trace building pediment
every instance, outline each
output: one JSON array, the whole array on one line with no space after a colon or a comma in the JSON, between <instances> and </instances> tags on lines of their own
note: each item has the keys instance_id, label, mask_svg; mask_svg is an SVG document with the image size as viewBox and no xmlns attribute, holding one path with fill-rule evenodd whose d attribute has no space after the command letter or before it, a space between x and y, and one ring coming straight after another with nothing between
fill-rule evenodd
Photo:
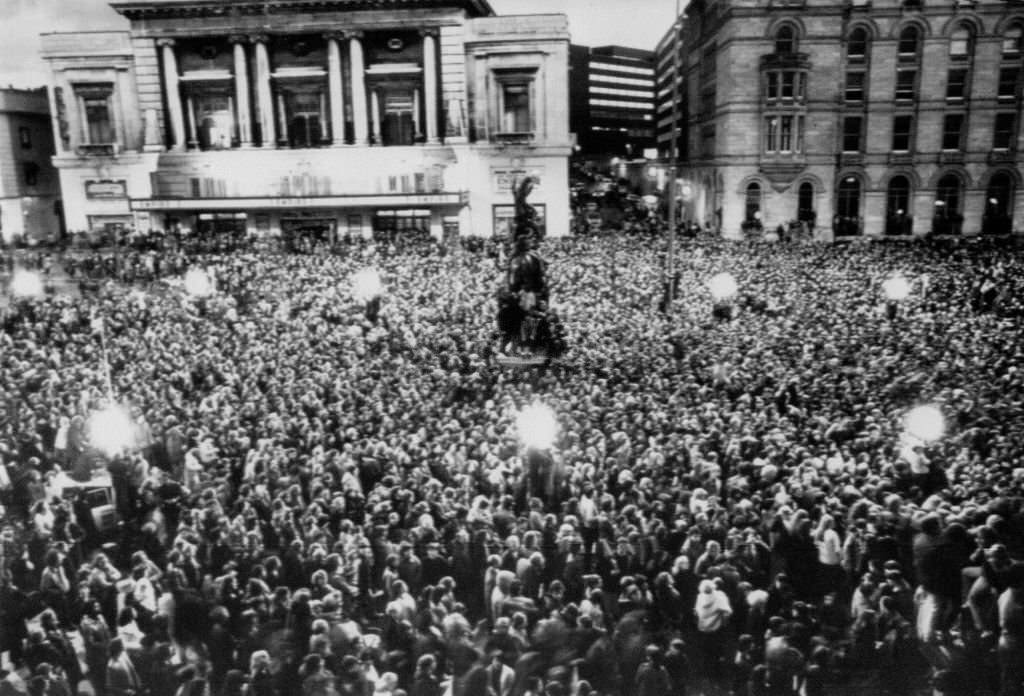
<instances>
[{"instance_id":1,"label":"building pediment","mask_svg":"<svg viewBox=\"0 0 1024 696\"><path fill-rule=\"evenodd\" d=\"M243 15L288 14L294 12L377 10L397 10L449 8L463 9L472 17L493 16L494 12L487 0L233 0L112 0L111 7L120 14L131 20L161 18L192 17L214 17L234 14Z\"/></svg>"}]
</instances>

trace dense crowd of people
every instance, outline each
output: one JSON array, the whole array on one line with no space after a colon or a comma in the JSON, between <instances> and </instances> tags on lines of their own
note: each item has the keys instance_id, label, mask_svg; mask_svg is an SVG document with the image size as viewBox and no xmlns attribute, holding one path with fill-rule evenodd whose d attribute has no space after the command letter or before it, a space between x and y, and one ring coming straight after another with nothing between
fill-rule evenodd
<instances>
[{"instance_id":1,"label":"dense crowd of people","mask_svg":"<svg viewBox=\"0 0 1024 696\"><path fill-rule=\"evenodd\" d=\"M0 650L6 651L2 693L74 694L81 683L112 696L399 696L664 696L684 693L817 696L852 688L906 694L930 679L944 694L1024 690L1024 459L1024 334L1024 257L978 244L939 249L925 244L824 246L700 240L679 248L674 304L666 306L660 276L666 250L656 235L545 240L551 303L567 328L569 350L545 368L514 371L495 361L496 263L486 244L447 249L428 239L410 245L355 244L322 254L155 252L162 268L204 268L216 281L217 293L195 298L158 273L103 283L79 298L14 299L3 312L0 345L0 483L5 515L0 544ZM108 475L121 525L109 531L98 524L87 497L60 482ZM558 437L550 450L527 449L516 414L539 401L558 416ZM380 270L387 291L372 321L352 296L348 279L367 266ZM122 450L101 452L93 415L117 402L130 416ZM945 414L945 434L935 441L907 434L905 415L926 402ZM727 313L717 312L706 280L726 270L740 288ZM897 272L913 282L910 298L887 304L881 284Z\"/></svg>"}]
</instances>

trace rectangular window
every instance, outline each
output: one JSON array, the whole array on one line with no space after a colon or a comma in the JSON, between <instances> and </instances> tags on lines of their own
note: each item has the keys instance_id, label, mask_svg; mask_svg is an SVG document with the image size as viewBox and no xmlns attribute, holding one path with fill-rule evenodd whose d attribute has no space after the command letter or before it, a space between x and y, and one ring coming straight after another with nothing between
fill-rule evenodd
<instances>
[{"instance_id":1,"label":"rectangular window","mask_svg":"<svg viewBox=\"0 0 1024 696\"><path fill-rule=\"evenodd\" d=\"M108 144L114 142L109 103L108 98L87 98L83 100L85 115L88 144Z\"/></svg>"},{"instance_id":2,"label":"rectangular window","mask_svg":"<svg viewBox=\"0 0 1024 696\"><path fill-rule=\"evenodd\" d=\"M942 146L942 150L957 150L961 149L961 137L963 129L964 118L964 114L947 114L944 119Z\"/></svg>"},{"instance_id":3,"label":"rectangular window","mask_svg":"<svg viewBox=\"0 0 1024 696\"><path fill-rule=\"evenodd\" d=\"M893 124L892 150L898 152L908 152L910 148L912 125L912 121L913 117L909 115L899 115L894 117Z\"/></svg>"},{"instance_id":4,"label":"rectangular window","mask_svg":"<svg viewBox=\"0 0 1024 696\"><path fill-rule=\"evenodd\" d=\"M996 113L993 136L993 149L1000 150L1008 150L1012 149L1015 142L1015 128L1016 114L1011 112Z\"/></svg>"},{"instance_id":5,"label":"rectangular window","mask_svg":"<svg viewBox=\"0 0 1024 696\"><path fill-rule=\"evenodd\" d=\"M917 70L907 69L897 71L897 80L895 92L895 100L902 101L913 100L915 91L916 75Z\"/></svg>"},{"instance_id":6,"label":"rectangular window","mask_svg":"<svg viewBox=\"0 0 1024 696\"><path fill-rule=\"evenodd\" d=\"M791 152L793 149L793 126L794 116L781 116L780 141L780 151L785 152Z\"/></svg>"},{"instance_id":7,"label":"rectangular window","mask_svg":"<svg viewBox=\"0 0 1024 696\"><path fill-rule=\"evenodd\" d=\"M533 131L531 114L530 83L526 82L517 82L502 84L502 113L501 122L503 131L507 133L529 133Z\"/></svg>"},{"instance_id":8,"label":"rectangular window","mask_svg":"<svg viewBox=\"0 0 1024 696\"><path fill-rule=\"evenodd\" d=\"M785 99L793 100L796 94L796 73L791 71L788 71L781 73L781 97Z\"/></svg>"},{"instance_id":9,"label":"rectangular window","mask_svg":"<svg viewBox=\"0 0 1024 696\"><path fill-rule=\"evenodd\" d=\"M1001 100L1012 100L1016 98L1017 92L1017 86L1019 79L1020 69L1016 67L1011 68L1004 68L1000 69L997 97Z\"/></svg>"},{"instance_id":10,"label":"rectangular window","mask_svg":"<svg viewBox=\"0 0 1024 696\"><path fill-rule=\"evenodd\" d=\"M861 71L852 71L846 73L845 101L863 101L864 97L864 90L866 73Z\"/></svg>"},{"instance_id":11,"label":"rectangular window","mask_svg":"<svg viewBox=\"0 0 1024 696\"><path fill-rule=\"evenodd\" d=\"M36 186L38 183L39 165L34 162L24 162L22 165L24 182L25 186Z\"/></svg>"},{"instance_id":12,"label":"rectangular window","mask_svg":"<svg viewBox=\"0 0 1024 696\"><path fill-rule=\"evenodd\" d=\"M778 141L778 122L779 120L777 116L771 116L765 119L765 152L771 153L777 151Z\"/></svg>"},{"instance_id":13,"label":"rectangular window","mask_svg":"<svg viewBox=\"0 0 1024 696\"><path fill-rule=\"evenodd\" d=\"M952 101L962 101L966 95L966 84L968 71L965 69L952 69L948 71L946 99Z\"/></svg>"},{"instance_id":14,"label":"rectangular window","mask_svg":"<svg viewBox=\"0 0 1024 696\"><path fill-rule=\"evenodd\" d=\"M32 145L31 132L29 128L25 127L19 127L19 138L22 149L31 149Z\"/></svg>"},{"instance_id":15,"label":"rectangular window","mask_svg":"<svg viewBox=\"0 0 1024 696\"><path fill-rule=\"evenodd\" d=\"M843 137L842 148L843 152L861 152L861 139L863 118L859 116L853 117L845 117L843 124Z\"/></svg>"},{"instance_id":16,"label":"rectangular window","mask_svg":"<svg viewBox=\"0 0 1024 696\"><path fill-rule=\"evenodd\" d=\"M773 101L778 98L779 90L779 75L775 72L767 72L766 93L766 100Z\"/></svg>"}]
</instances>

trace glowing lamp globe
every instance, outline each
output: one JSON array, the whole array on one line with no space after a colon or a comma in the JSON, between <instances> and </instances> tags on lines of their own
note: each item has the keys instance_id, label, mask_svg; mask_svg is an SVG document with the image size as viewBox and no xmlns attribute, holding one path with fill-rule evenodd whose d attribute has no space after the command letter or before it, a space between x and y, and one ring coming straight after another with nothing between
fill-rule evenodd
<instances>
[{"instance_id":1,"label":"glowing lamp globe","mask_svg":"<svg viewBox=\"0 0 1024 696\"><path fill-rule=\"evenodd\" d=\"M942 413L936 406L926 405L913 408L907 415L905 421L905 430L907 434L925 443L935 442L942 438L945 432L945 421Z\"/></svg>"},{"instance_id":2,"label":"glowing lamp globe","mask_svg":"<svg viewBox=\"0 0 1024 696\"><path fill-rule=\"evenodd\" d=\"M133 424L126 410L119 406L114 405L97 412L90 417L88 424L89 441L93 446L108 457L115 456L127 448L131 441Z\"/></svg>"},{"instance_id":3,"label":"glowing lamp globe","mask_svg":"<svg viewBox=\"0 0 1024 696\"><path fill-rule=\"evenodd\" d=\"M519 438L528 448L543 449L549 448L554 442L558 429L557 421L551 408L542 404L534 404L524 408L517 417L517 427Z\"/></svg>"},{"instance_id":4,"label":"glowing lamp globe","mask_svg":"<svg viewBox=\"0 0 1024 696\"><path fill-rule=\"evenodd\" d=\"M209 275L202 269L195 268L187 271L184 280L184 285L186 292L190 295L200 297L204 297L212 294L214 290L212 282Z\"/></svg>"},{"instance_id":5,"label":"glowing lamp globe","mask_svg":"<svg viewBox=\"0 0 1024 696\"><path fill-rule=\"evenodd\" d=\"M367 302L376 297L380 296L383 291L383 287L380 275L375 269L365 269L354 274L352 279L353 295L358 302Z\"/></svg>"},{"instance_id":6,"label":"glowing lamp globe","mask_svg":"<svg viewBox=\"0 0 1024 696\"><path fill-rule=\"evenodd\" d=\"M41 277L38 273L21 269L14 272L10 285L12 294L18 297L38 297L44 294L43 282Z\"/></svg>"},{"instance_id":7,"label":"glowing lamp globe","mask_svg":"<svg viewBox=\"0 0 1024 696\"><path fill-rule=\"evenodd\" d=\"M883 283L883 289L888 299L895 301L901 301L907 298L911 291L910 283L904 277L896 275L890 278Z\"/></svg>"},{"instance_id":8,"label":"glowing lamp globe","mask_svg":"<svg viewBox=\"0 0 1024 696\"><path fill-rule=\"evenodd\" d=\"M736 294L738 287L735 279L730 273L719 273L711 278L708 282L708 286L712 296L717 303L731 299Z\"/></svg>"}]
</instances>

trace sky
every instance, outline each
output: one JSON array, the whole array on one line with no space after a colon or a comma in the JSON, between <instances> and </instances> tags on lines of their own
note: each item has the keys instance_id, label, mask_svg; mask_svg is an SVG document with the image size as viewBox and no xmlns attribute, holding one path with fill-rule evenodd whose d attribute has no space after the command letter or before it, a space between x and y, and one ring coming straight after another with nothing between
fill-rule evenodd
<instances>
[{"instance_id":1,"label":"sky","mask_svg":"<svg viewBox=\"0 0 1024 696\"><path fill-rule=\"evenodd\" d=\"M44 86L48 81L45 66L39 56L40 45L39 34L47 32L82 31L128 28L126 21L108 7L107 0L0 0L0 15L7 30L0 48L0 86L12 85L21 88ZM672 22L677 0L489 0L497 14L565 13L568 17L572 42L592 46L612 44L652 50Z\"/></svg>"}]
</instances>

